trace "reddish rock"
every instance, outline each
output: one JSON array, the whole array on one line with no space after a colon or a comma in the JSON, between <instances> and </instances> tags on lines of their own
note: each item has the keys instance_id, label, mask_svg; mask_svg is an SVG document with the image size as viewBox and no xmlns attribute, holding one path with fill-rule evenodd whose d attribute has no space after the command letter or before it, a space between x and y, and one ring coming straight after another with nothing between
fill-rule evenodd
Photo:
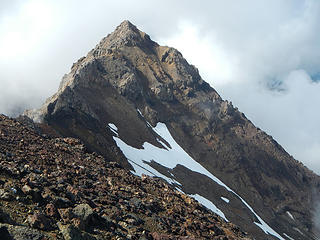
<instances>
[{"instance_id":1,"label":"reddish rock","mask_svg":"<svg viewBox=\"0 0 320 240\"><path fill-rule=\"evenodd\" d=\"M34 213L33 215L29 215L27 219L28 222L31 227L43 230L51 230L53 228L50 220L44 215L40 213Z\"/></svg>"},{"instance_id":2,"label":"reddish rock","mask_svg":"<svg viewBox=\"0 0 320 240\"><path fill-rule=\"evenodd\" d=\"M50 203L46 205L45 210L46 215L50 217L56 217L58 216L58 212L54 205L51 203Z\"/></svg>"}]
</instances>

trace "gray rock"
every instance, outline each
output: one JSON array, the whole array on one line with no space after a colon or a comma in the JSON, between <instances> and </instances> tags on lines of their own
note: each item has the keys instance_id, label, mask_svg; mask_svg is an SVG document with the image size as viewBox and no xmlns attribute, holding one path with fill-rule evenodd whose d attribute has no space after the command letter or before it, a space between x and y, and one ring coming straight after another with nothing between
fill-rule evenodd
<instances>
[{"instance_id":1,"label":"gray rock","mask_svg":"<svg viewBox=\"0 0 320 240\"><path fill-rule=\"evenodd\" d=\"M141 200L135 197L131 198L129 202L137 208L140 208L142 204Z\"/></svg>"},{"instance_id":2,"label":"gray rock","mask_svg":"<svg viewBox=\"0 0 320 240\"><path fill-rule=\"evenodd\" d=\"M65 240L95 240L96 238L86 233L82 233L79 229L72 225L68 224L69 225L64 225L59 222L58 224L57 224L61 234L62 234Z\"/></svg>"},{"instance_id":3,"label":"gray rock","mask_svg":"<svg viewBox=\"0 0 320 240\"><path fill-rule=\"evenodd\" d=\"M95 220L97 219L95 214L92 209L88 204L78 204L73 210L74 217L79 219L80 221L79 228L83 230L87 230L92 226L97 224Z\"/></svg>"},{"instance_id":4,"label":"gray rock","mask_svg":"<svg viewBox=\"0 0 320 240\"><path fill-rule=\"evenodd\" d=\"M125 220L128 224L135 225L143 224L144 221L141 219L135 214L129 214L124 217L127 220Z\"/></svg>"},{"instance_id":5,"label":"gray rock","mask_svg":"<svg viewBox=\"0 0 320 240\"><path fill-rule=\"evenodd\" d=\"M73 214L77 217L85 221L93 214L93 211L91 207L87 204L80 204L76 206L73 210Z\"/></svg>"},{"instance_id":6,"label":"gray rock","mask_svg":"<svg viewBox=\"0 0 320 240\"><path fill-rule=\"evenodd\" d=\"M4 234L5 234L8 232L12 238L10 239L19 240L41 240L44 238L44 234L37 230L29 227L21 226L15 226L7 224L0 224L0 230L1 228ZM2 236L1 234L1 238L2 240Z\"/></svg>"}]
</instances>

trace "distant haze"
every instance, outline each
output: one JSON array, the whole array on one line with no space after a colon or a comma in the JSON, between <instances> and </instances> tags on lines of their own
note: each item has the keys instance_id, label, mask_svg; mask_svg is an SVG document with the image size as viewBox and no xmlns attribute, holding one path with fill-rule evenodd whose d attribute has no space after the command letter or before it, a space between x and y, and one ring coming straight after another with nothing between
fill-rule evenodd
<instances>
[{"instance_id":1,"label":"distant haze","mask_svg":"<svg viewBox=\"0 0 320 240\"><path fill-rule=\"evenodd\" d=\"M234 105L259 127L275 138L287 151L314 171L320 174L320 112L317 107L320 102L320 0L300 0L230 1L177 1L173 0L155 1L108 1L94 0L90 1L72 0L67 1L57 0L1 0L0 5L0 112L11 115L19 114L26 108L38 107L51 95L56 91L62 76L70 70L72 63L92 49L98 42L124 20L128 19L140 29L150 35L152 39L163 45L173 46L179 50L189 62L199 68L202 78L211 84L225 99L232 101Z\"/></svg>"}]
</instances>

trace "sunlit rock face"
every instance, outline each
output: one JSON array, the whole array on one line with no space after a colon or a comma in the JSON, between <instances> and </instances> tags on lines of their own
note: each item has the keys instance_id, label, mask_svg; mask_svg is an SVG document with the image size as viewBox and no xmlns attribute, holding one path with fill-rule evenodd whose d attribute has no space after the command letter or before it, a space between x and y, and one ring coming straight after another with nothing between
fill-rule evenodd
<instances>
[{"instance_id":1,"label":"sunlit rock face","mask_svg":"<svg viewBox=\"0 0 320 240\"><path fill-rule=\"evenodd\" d=\"M180 52L170 47L160 46L129 22L125 21L85 56L73 64L70 73L66 74L62 80L58 92L46 101L40 109L26 111L25 114L37 122L42 122L49 125L62 135L80 138L90 150L102 154L107 160L117 161L123 166L138 173L138 168L148 168L151 175L160 176L167 179L171 179L178 189L194 196L200 196L215 205L229 221L234 222L257 239L273 239L290 237L294 239L316 239L312 233L313 229L312 216L315 196L319 190L319 177L291 157L273 138L254 126L250 121L229 102L222 100L218 93L201 78L197 69L186 61ZM208 175L185 164L186 158L173 159L175 166L165 165L171 159L140 159L145 167L129 158L120 142L135 149L144 149L147 143L164 151L170 151L170 141L154 130L158 123L163 123L178 146L208 173ZM108 124L114 124L118 130L111 129ZM224 184L214 181L211 175Z\"/></svg>"}]
</instances>

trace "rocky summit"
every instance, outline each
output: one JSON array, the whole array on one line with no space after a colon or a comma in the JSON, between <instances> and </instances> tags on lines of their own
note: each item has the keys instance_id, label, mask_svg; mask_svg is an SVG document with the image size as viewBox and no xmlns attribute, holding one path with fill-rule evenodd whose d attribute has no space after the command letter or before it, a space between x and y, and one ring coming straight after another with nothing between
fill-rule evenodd
<instances>
[{"instance_id":1,"label":"rocky summit","mask_svg":"<svg viewBox=\"0 0 320 240\"><path fill-rule=\"evenodd\" d=\"M320 185L320 178L287 153L273 138L255 126L231 103L222 99L216 91L202 79L196 67L189 64L178 50L156 44L150 37L128 21L124 21L84 57L73 64L70 72L64 76L57 92L43 104L40 109L28 110L24 115L33 120L40 133L54 132L65 138L70 137L80 139L88 150L99 154L108 162L116 162L124 168L140 176L144 174L163 178L175 188L197 199L224 218L238 225L256 239L316 239L317 226L313 222ZM85 169L95 168L95 160L88 159ZM74 167L85 166L74 162ZM84 184L84 189L91 189ZM171 225L174 230L174 219Z\"/></svg>"},{"instance_id":2,"label":"rocky summit","mask_svg":"<svg viewBox=\"0 0 320 240\"><path fill-rule=\"evenodd\" d=\"M250 239L235 225L227 222L204 207L192 198L178 191L161 179L147 176L137 177L116 163L106 161L104 157L95 153L89 153L86 148L79 140L72 138L60 138L40 135L33 128L0 114L0 240L13 239L17 240L36 239L63 239L68 240L121 239L187 240L200 239Z\"/></svg>"}]
</instances>

